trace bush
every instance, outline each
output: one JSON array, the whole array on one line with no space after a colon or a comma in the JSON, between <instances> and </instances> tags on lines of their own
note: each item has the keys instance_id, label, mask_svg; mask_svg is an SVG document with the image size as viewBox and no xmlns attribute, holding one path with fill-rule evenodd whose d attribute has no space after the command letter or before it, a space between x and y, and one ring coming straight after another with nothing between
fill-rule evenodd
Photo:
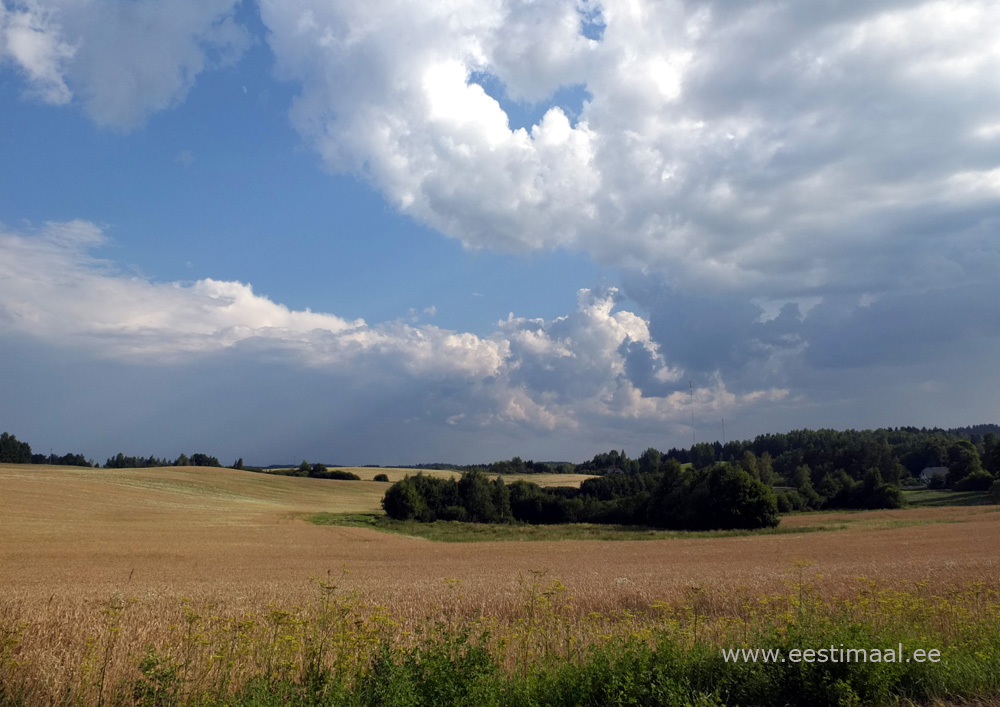
<instances>
[{"instance_id":1,"label":"bush","mask_svg":"<svg viewBox=\"0 0 1000 707\"><path fill-rule=\"evenodd\" d=\"M360 480L360 476L352 472L336 469L327 471L322 478L337 480Z\"/></svg>"},{"instance_id":2,"label":"bush","mask_svg":"<svg viewBox=\"0 0 1000 707\"><path fill-rule=\"evenodd\" d=\"M373 481L380 482L389 482L388 475L384 473L380 473L373 476Z\"/></svg>"},{"instance_id":3,"label":"bush","mask_svg":"<svg viewBox=\"0 0 1000 707\"><path fill-rule=\"evenodd\" d=\"M972 473L958 481L954 486L954 490L959 491L985 491L989 489L996 479L988 472L981 470Z\"/></svg>"},{"instance_id":4,"label":"bush","mask_svg":"<svg viewBox=\"0 0 1000 707\"><path fill-rule=\"evenodd\" d=\"M780 513L787 513L808 510L808 503L797 490L785 490L776 493L778 508Z\"/></svg>"},{"instance_id":5,"label":"bush","mask_svg":"<svg viewBox=\"0 0 1000 707\"><path fill-rule=\"evenodd\" d=\"M991 485L988 491L988 498L992 504L993 503L1000 504L1000 480L995 480Z\"/></svg>"}]
</instances>

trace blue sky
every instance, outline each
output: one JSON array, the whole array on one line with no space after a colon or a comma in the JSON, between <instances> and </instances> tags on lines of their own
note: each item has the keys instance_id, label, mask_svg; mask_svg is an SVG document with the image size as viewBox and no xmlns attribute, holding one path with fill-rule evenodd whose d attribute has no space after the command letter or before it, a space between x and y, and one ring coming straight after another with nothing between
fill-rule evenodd
<instances>
[{"instance_id":1,"label":"blue sky","mask_svg":"<svg viewBox=\"0 0 1000 707\"><path fill-rule=\"evenodd\" d=\"M514 1L358 5L336 0L172 1L1 0L0 16L0 427L44 450L79 451L100 461L114 453L172 455L195 450L262 463L307 458L343 463L467 462L513 456L581 460L613 446L633 453L691 442L691 383L698 439L742 437L805 426L955 425L997 421L1000 286L1000 46L994 37L1000 10L991 2L852 2L818 8L781 3Z\"/></svg>"},{"instance_id":2,"label":"blue sky","mask_svg":"<svg viewBox=\"0 0 1000 707\"><path fill-rule=\"evenodd\" d=\"M4 164L20 167L3 171L0 211L28 223L82 219L103 225L111 241L101 255L155 280L229 279L252 283L257 291L286 305L384 321L435 306L439 325L485 334L512 310L552 318L574 305L576 289L616 277L582 256L539 254L489 254L468 251L387 206L376 191L357 179L328 173L291 126L287 113L297 87L272 79L274 58L255 23L248 23L258 34L237 64L201 75L179 106L155 115L135 130L97 129L86 115L22 99L23 85L8 67L2 88ZM534 283L530 291L510 285L523 280Z\"/></svg>"}]
</instances>

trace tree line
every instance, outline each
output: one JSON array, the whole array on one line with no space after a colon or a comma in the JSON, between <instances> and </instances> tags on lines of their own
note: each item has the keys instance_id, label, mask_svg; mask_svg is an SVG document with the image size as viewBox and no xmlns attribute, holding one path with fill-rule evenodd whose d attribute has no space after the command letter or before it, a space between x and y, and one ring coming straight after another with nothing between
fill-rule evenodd
<instances>
[{"instance_id":1,"label":"tree line","mask_svg":"<svg viewBox=\"0 0 1000 707\"><path fill-rule=\"evenodd\" d=\"M50 454L46 455L32 453L30 445L26 442L19 441L15 436L4 431L0 436L0 463L37 464L76 466L94 468L101 468L100 464L88 459L83 454L71 453L63 455ZM175 459L124 455L120 452L106 460L102 468L139 468L181 466L194 466L217 467L222 466L217 458L203 453L195 453L189 456L182 453ZM236 464L231 468L243 468L241 458Z\"/></svg>"},{"instance_id":2,"label":"tree line","mask_svg":"<svg viewBox=\"0 0 1000 707\"><path fill-rule=\"evenodd\" d=\"M463 465L440 463L414 465L409 468L484 472L487 476L541 473L605 474L620 471L627 473L650 472L660 458L672 459L699 469L720 462L742 464L746 452L751 452L774 478L764 481L799 488L802 468L807 466L812 486L817 487L826 476L828 495L835 495L833 486L846 486L841 471L854 483L863 482L868 471L877 470L884 483L898 485L915 478L927 467L945 467L950 473L939 483L949 488L981 488L1000 473L1000 447L997 443L1000 427L995 424L981 424L951 429L904 427L869 430L796 430L786 433L761 434L750 440L704 443L663 451L649 449L637 458L630 458L624 450L609 450L581 463L557 462L536 462L518 457L486 463Z\"/></svg>"},{"instance_id":3,"label":"tree line","mask_svg":"<svg viewBox=\"0 0 1000 707\"><path fill-rule=\"evenodd\" d=\"M0 436L0 463L39 464L91 467L96 466L92 460L88 460L82 454L70 453L59 455L53 453L46 455L33 453L29 444L18 440L15 436L4 431Z\"/></svg>"},{"instance_id":4,"label":"tree line","mask_svg":"<svg viewBox=\"0 0 1000 707\"><path fill-rule=\"evenodd\" d=\"M48 455L33 454L29 444L21 441L6 431L0 434L0 463L67 465L101 469L101 465L85 458L82 454ZM220 468L223 466L217 457L202 453L195 453L189 456L183 453L174 459L154 456L131 456L120 452L106 460L102 468L121 469L163 467L182 467L191 466ZM359 475L340 469L328 469L324 464L311 464L305 460L295 469L273 469L266 470L256 467L245 466L242 457L228 467L233 469L313 478L345 480L360 480Z\"/></svg>"},{"instance_id":5,"label":"tree line","mask_svg":"<svg viewBox=\"0 0 1000 707\"><path fill-rule=\"evenodd\" d=\"M216 457L201 453L196 453L189 456L183 453L173 460L166 458L158 458L154 456L145 457L127 456L119 453L106 461L103 468L141 468L178 466L188 466L223 467Z\"/></svg>"},{"instance_id":6,"label":"tree line","mask_svg":"<svg viewBox=\"0 0 1000 707\"><path fill-rule=\"evenodd\" d=\"M876 497L887 492L886 487L917 483L924 468L938 468L947 470L931 485L959 490L986 490L1000 475L1000 425L978 425L950 430L907 427L871 430L798 430L787 433L760 435L752 440L696 444L686 449L672 449L664 453L651 448L632 460L623 451L612 450L574 467L578 473L605 474L620 471L627 473L649 472L663 459L672 459L699 469L720 462L737 464L778 491L780 503L798 510L828 507L882 507Z\"/></svg>"}]
</instances>

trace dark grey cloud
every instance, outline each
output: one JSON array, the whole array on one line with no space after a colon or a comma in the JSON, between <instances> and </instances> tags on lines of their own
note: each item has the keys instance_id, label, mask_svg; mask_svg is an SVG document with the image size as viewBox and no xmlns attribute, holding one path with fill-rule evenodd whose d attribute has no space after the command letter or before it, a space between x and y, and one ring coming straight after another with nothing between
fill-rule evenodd
<instances>
[{"instance_id":1,"label":"dark grey cloud","mask_svg":"<svg viewBox=\"0 0 1000 707\"><path fill-rule=\"evenodd\" d=\"M685 370L684 385L689 378L702 382L720 373L730 386L739 381L741 389L753 389L760 385L782 385L786 382L781 369L766 370L770 363L800 349L803 345L802 316L798 303L786 302L769 317L760 305L739 295L711 296L679 291L666 285L658 278L633 273L625 279L626 290L630 298L639 304L648 317L651 337L666 359Z\"/></svg>"},{"instance_id":2,"label":"dark grey cloud","mask_svg":"<svg viewBox=\"0 0 1000 707\"><path fill-rule=\"evenodd\" d=\"M1000 355L1000 299L997 295L1000 282L1000 278L991 281L971 284L960 283L910 294L894 293L865 306L839 307L834 302L817 305L803 324L803 335L810 344L804 356L806 363L812 367L849 369L875 365L905 365L917 362L940 361L946 367L952 350L965 348L994 350Z\"/></svg>"}]
</instances>

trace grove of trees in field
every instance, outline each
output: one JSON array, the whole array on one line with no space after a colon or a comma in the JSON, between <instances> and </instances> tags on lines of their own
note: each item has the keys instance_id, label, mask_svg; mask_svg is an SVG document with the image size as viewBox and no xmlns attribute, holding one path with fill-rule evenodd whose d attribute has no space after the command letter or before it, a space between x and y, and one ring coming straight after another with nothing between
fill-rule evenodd
<instances>
[{"instance_id":1,"label":"grove of trees in field","mask_svg":"<svg viewBox=\"0 0 1000 707\"><path fill-rule=\"evenodd\" d=\"M577 522L641 525L675 529L752 529L777 526L778 522L777 500L772 489L737 466L720 462L702 470L684 469L677 461L669 460L659 470L636 474L617 473L586 480L578 488L566 487L544 488L522 479L507 485L500 476L492 480L480 471L464 472L460 479L440 479L419 474L399 481L386 492L382 504L386 514L395 519L424 521L449 520L485 523L523 522L533 524L551 524Z\"/></svg>"}]
</instances>

